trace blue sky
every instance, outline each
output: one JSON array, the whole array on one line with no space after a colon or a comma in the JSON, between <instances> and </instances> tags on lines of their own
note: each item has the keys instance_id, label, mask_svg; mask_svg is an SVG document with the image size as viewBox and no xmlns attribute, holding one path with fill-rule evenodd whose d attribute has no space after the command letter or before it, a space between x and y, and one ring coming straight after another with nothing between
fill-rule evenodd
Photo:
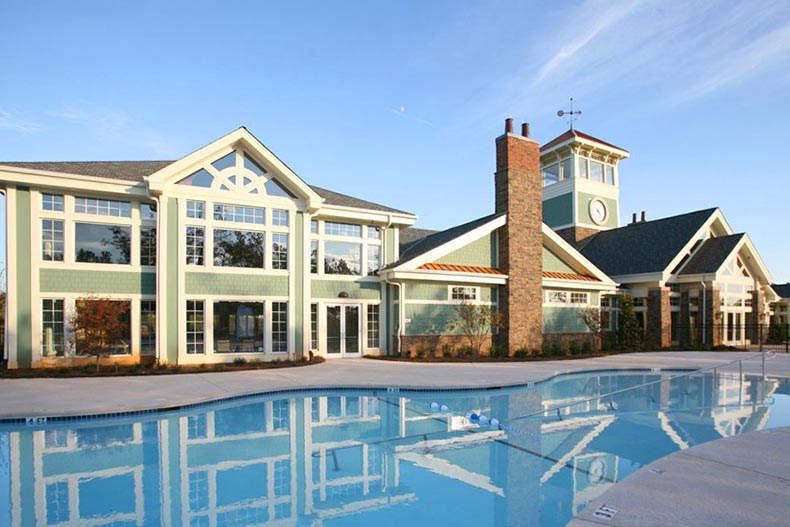
<instances>
[{"instance_id":1,"label":"blue sky","mask_svg":"<svg viewBox=\"0 0 790 527\"><path fill-rule=\"evenodd\" d=\"M576 128L631 151L632 157L621 165L621 221L628 222L631 212L645 210L651 219L719 205L736 232L748 232L778 282L790 281L790 246L787 242L790 174L781 161L787 145L790 110L790 4L786 1L726 1L364 2L48 2L4 0L0 8L0 160L106 160L175 159L244 124L309 183L415 212L420 227L442 229L493 211L494 138L502 132L505 116L532 123L533 137L544 143L568 128L556 113L572 95L583 113Z\"/></svg>"}]
</instances>

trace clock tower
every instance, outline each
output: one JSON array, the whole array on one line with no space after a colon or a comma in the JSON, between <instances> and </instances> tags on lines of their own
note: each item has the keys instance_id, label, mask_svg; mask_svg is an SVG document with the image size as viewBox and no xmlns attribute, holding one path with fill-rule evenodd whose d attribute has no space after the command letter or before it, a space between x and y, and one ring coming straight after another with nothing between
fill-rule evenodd
<instances>
[{"instance_id":1,"label":"clock tower","mask_svg":"<svg viewBox=\"0 0 790 527\"><path fill-rule=\"evenodd\" d=\"M569 242L578 247L589 237L600 231L619 227L619 180L618 165L620 161L629 157L629 152L576 130L571 129L542 146L540 150L541 173L543 184L543 221Z\"/></svg>"}]
</instances>

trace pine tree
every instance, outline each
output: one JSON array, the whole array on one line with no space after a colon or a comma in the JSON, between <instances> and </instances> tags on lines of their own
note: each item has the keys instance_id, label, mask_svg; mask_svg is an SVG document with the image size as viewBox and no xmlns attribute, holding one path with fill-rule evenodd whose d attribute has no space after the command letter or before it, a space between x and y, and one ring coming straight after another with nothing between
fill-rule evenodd
<instances>
[{"instance_id":1,"label":"pine tree","mask_svg":"<svg viewBox=\"0 0 790 527\"><path fill-rule=\"evenodd\" d=\"M618 338L621 345L628 347L635 347L640 345L642 340L642 330L633 308L633 298L629 295L625 295L620 298L620 306L618 322Z\"/></svg>"}]
</instances>

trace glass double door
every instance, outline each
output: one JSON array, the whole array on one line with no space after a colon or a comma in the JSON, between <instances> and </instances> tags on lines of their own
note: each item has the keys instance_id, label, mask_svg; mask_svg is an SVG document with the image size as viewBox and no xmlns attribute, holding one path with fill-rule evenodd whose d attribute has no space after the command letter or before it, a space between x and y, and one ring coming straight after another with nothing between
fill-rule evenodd
<instances>
[{"instance_id":1,"label":"glass double door","mask_svg":"<svg viewBox=\"0 0 790 527\"><path fill-rule=\"evenodd\" d=\"M332 357L361 357L360 338L360 315L361 307L357 305L326 305L326 328L327 356Z\"/></svg>"}]
</instances>

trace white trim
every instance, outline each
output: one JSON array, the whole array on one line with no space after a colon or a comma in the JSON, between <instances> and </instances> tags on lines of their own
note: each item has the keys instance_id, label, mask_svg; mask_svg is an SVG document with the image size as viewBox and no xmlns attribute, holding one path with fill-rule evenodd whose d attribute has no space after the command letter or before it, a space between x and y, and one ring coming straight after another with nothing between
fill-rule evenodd
<instances>
[{"instance_id":1,"label":"white trim","mask_svg":"<svg viewBox=\"0 0 790 527\"><path fill-rule=\"evenodd\" d=\"M505 285L507 282L507 275L491 275L464 273L454 273L438 271L419 270L411 271L401 271L387 270L380 275L388 280L396 280L400 281L409 280L413 280L437 282L472 283L498 285Z\"/></svg>"},{"instance_id":2,"label":"white trim","mask_svg":"<svg viewBox=\"0 0 790 527\"><path fill-rule=\"evenodd\" d=\"M618 284L597 267L547 225L543 222L542 226L543 240L543 244L553 251L558 254L565 263L569 264L568 260L576 264L576 266L571 265L576 271L581 273L588 272L600 280L601 283L614 289Z\"/></svg>"},{"instance_id":3,"label":"white trim","mask_svg":"<svg viewBox=\"0 0 790 527\"><path fill-rule=\"evenodd\" d=\"M544 278L542 282L542 287L545 289L568 289L590 291L615 291L617 288L608 284L604 284L597 282L574 280L552 279Z\"/></svg>"},{"instance_id":4,"label":"white trim","mask_svg":"<svg viewBox=\"0 0 790 527\"><path fill-rule=\"evenodd\" d=\"M75 188L80 189L89 189L94 192L109 193L128 198L148 196L148 192L143 182L137 182L133 183L127 180L122 180L49 171L0 165L0 182L4 181L25 186L38 187L45 189L55 189L59 192L66 192L73 193Z\"/></svg>"},{"instance_id":5,"label":"white trim","mask_svg":"<svg viewBox=\"0 0 790 527\"><path fill-rule=\"evenodd\" d=\"M17 242L16 221L17 208L16 203L16 186L9 186L6 190L6 256L7 274L6 325L6 334L5 345L9 368L18 368L18 334L17 330L18 304L18 273L16 253Z\"/></svg>"}]
</instances>

